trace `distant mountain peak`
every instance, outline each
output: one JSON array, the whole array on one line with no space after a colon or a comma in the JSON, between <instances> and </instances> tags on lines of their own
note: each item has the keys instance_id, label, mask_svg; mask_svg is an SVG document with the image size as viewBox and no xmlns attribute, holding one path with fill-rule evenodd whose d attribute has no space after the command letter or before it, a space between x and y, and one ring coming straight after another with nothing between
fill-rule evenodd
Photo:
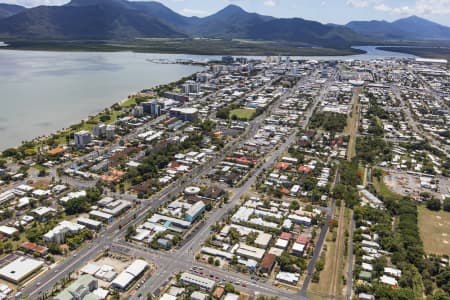
<instances>
[{"instance_id":1,"label":"distant mountain peak","mask_svg":"<svg viewBox=\"0 0 450 300\"><path fill-rule=\"evenodd\" d=\"M215 15L228 14L246 13L247 13L244 9L237 5L231 4L222 9L216 13L215 14Z\"/></svg>"},{"instance_id":2,"label":"distant mountain peak","mask_svg":"<svg viewBox=\"0 0 450 300\"><path fill-rule=\"evenodd\" d=\"M72 0L67 4L65 5L70 6L88 6L102 4L128 4L128 1L126 0Z\"/></svg>"},{"instance_id":3,"label":"distant mountain peak","mask_svg":"<svg viewBox=\"0 0 450 300\"><path fill-rule=\"evenodd\" d=\"M429 21L425 19L416 15L411 15L411 16L403 18L403 20L418 20Z\"/></svg>"}]
</instances>

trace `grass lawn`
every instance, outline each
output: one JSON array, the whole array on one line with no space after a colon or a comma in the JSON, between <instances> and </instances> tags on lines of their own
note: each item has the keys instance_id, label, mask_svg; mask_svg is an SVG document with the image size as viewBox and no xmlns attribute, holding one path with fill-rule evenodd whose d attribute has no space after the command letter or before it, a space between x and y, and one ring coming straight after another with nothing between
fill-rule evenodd
<instances>
[{"instance_id":1,"label":"grass lawn","mask_svg":"<svg viewBox=\"0 0 450 300\"><path fill-rule=\"evenodd\" d=\"M420 235L424 245L425 252L431 254L450 254L450 213L442 211L437 212L429 210L423 206L418 206L419 216L419 225Z\"/></svg>"},{"instance_id":2,"label":"grass lawn","mask_svg":"<svg viewBox=\"0 0 450 300\"><path fill-rule=\"evenodd\" d=\"M330 291L333 274L334 260L336 253L336 242L332 242L332 234L328 231L326 238L326 243L325 264L324 269L320 273L320 279L318 283L311 282L309 289L308 294L312 299L319 299L323 297L320 295L326 296L330 295Z\"/></svg>"},{"instance_id":3,"label":"grass lawn","mask_svg":"<svg viewBox=\"0 0 450 300\"><path fill-rule=\"evenodd\" d=\"M244 108L240 109L235 109L231 111L230 112L229 116L231 120L234 117L232 116L236 116L236 118L240 120L245 120L247 121L253 119L256 113L256 109L250 108Z\"/></svg>"},{"instance_id":4,"label":"grass lawn","mask_svg":"<svg viewBox=\"0 0 450 300\"><path fill-rule=\"evenodd\" d=\"M382 197L388 199L392 199L396 201L400 200L402 197L402 196L390 190L385 184L383 180L379 181L376 177L372 177L372 182L377 194L381 195Z\"/></svg>"},{"instance_id":5,"label":"grass lawn","mask_svg":"<svg viewBox=\"0 0 450 300\"><path fill-rule=\"evenodd\" d=\"M75 129L70 129L60 134L57 140L58 145L62 145L66 144L66 136L79 131L83 130L92 131L96 124L103 123L108 124L106 125L113 123L118 119L118 115L122 112L110 109L110 119L104 122L101 122L100 118L105 115L108 115L103 112L98 114L94 117L86 121ZM122 108L127 108L131 107L136 104L135 98L130 98L119 104Z\"/></svg>"}]
</instances>

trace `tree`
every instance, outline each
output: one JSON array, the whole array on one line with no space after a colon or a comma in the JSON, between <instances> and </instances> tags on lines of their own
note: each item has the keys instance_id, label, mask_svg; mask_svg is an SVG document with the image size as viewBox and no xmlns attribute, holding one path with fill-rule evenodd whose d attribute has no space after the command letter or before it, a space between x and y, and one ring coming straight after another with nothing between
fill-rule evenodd
<instances>
[{"instance_id":1,"label":"tree","mask_svg":"<svg viewBox=\"0 0 450 300\"><path fill-rule=\"evenodd\" d=\"M441 290L437 290L433 295L427 298L427 300L450 300L450 296L448 294Z\"/></svg>"},{"instance_id":2,"label":"tree","mask_svg":"<svg viewBox=\"0 0 450 300\"><path fill-rule=\"evenodd\" d=\"M217 258L214 262L215 266L220 266L220 260L218 259Z\"/></svg>"},{"instance_id":3,"label":"tree","mask_svg":"<svg viewBox=\"0 0 450 300\"><path fill-rule=\"evenodd\" d=\"M448 267L436 277L436 282L438 286L439 287L445 291L445 292L450 293L450 267Z\"/></svg>"},{"instance_id":4,"label":"tree","mask_svg":"<svg viewBox=\"0 0 450 300\"><path fill-rule=\"evenodd\" d=\"M90 207L89 203L86 197L81 197L77 198L71 199L64 204L67 214L72 215L81 213L88 212Z\"/></svg>"},{"instance_id":5,"label":"tree","mask_svg":"<svg viewBox=\"0 0 450 300\"><path fill-rule=\"evenodd\" d=\"M379 258L375 259L375 261L373 263L373 269L375 273L379 276L381 276L382 275L384 271L384 267L388 266L387 265L387 260L385 256L380 256Z\"/></svg>"},{"instance_id":6,"label":"tree","mask_svg":"<svg viewBox=\"0 0 450 300\"><path fill-rule=\"evenodd\" d=\"M447 212L450 212L450 198L446 198L444 201L443 206L443 210Z\"/></svg>"},{"instance_id":7,"label":"tree","mask_svg":"<svg viewBox=\"0 0 450 300\"><path fill-rule=\"evenodd\" d=\"M233 284L227 282L226 284L225 282L224 289L226 293L233 293L235 292L235 288Z\"/></svg>"},{"instance_id":8,"label":"tree","mask_svg":"<svg viewBox=\"0 0 450 300\"><path fill-rule=\"evenodd\" d=\"M442 210L441 209L441 201L439 199L432 197L431 199L427 201L426 206L429 210L436 211Z\"/></svg>"},{"instance_id":9,"label":"tree","mask_svg":"<svg viewBox=\"0 0 450 300\"><path fill-rule=\"evenodd\" d=\"M289 206L289 209L292 210L298 210L300 207L299 203L297 203L299 202L295 200L291 202Z\"/></svg>"},{"instance_id":10,"label":"tree","mask_svg":"<svg viewBox=\"0 0 450 300\"><path fill-rule=\"evenodd\" d=\"M211 256L208 257L208 262L209 264L213 264L214 262L214 258Z\"/></svg>"},{"instance_id":11,"label":"tree","mask_svg":"<svg viewBox=\"0 0 450 300\"><path fill-rule=\"evenodd\" d=\"M229 238L231 243L234 244L238 243L240 239L240 234L236 228L232 227L229 232Z\"/></svg>"},{"instance_id":12,"label":"tree","mask_svg":"<svg viewBox=\"0 0 450 300\"><path fill-rule=\"evenodd\" d=\"M9 148L5 150L2 153L3 157L13 157L18 155L18 151L14 148Z\"/></svg>"},{"instance_id":13,"label":"tree","mask_svg":"<svg viewBox=\"0 0 450 300\"><path fill-rule=\"evenodd\" d=\"M125 236L125 240L129 241L130 237L136 235L136 230L134 226L132 225L131 225L127 227L126 235Z\"/></svg>"}]
</instances>

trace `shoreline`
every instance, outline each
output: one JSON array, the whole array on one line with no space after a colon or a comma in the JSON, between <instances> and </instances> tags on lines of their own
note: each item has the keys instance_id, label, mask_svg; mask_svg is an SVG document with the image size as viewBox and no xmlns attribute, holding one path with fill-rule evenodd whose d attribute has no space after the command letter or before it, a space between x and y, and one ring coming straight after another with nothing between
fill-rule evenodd
<instances>
[{"instance_id":1,"label":"shoreline","mask_svg":"<svg viewBox=\"0 0 450 300\"><path fill-rule=\"evenodd\" d=\"M66 52L122 52L164 54L191 55L220 56L275 56L279 55L286 56L349 56L361 54L365 54L366 51L350 47L348 48L327 48L301 47L295 44L276 42L251 44L234 40L230 41L222 41L202 40L192 43L188 40L184 40L175 46L158 41L146 40L135 41L127 43L120 41L91 42L87 41L27 41L0 39L8 45L0 48L0 50L20 50Z\"/></svg>"},{"instance_id":2,"label":"shoreline","mask_svg":"<svg viewBox=\"0 0 450 300\"><path fill-rule=\"evenodd\" d=\"M135 104L137 99L144 97L145 92L156 87L165 87L186 80L198 72L198 71L190 74L190 75L182 77L164 84L155 85L150 87L141 89L136 92L129 93L127 97L121 100L113 102L107 106L104 107L88 116L80 118L79 120L58 129L50 130L50 132L44 134L27 140L23 140L22 143L17 145L0 149L0 156L6 149L18 149L27 144L33 144L33 148L44 146L53 147L47 144L51 138L57 141L55 146L64 146L66 143L57 142L69 135L74 131L85 130L90 130L92 129L80 128L74 129L73 127L84 125L85 126L93 125L88 122L100 117L108 110L113 115L116 110L114 110L114 106L120 106L121 109L126 108ZM112 119L105 122L99 122L101 123L110 124L114 123L118 119ZM152 98L148 96L150 100ZM118 114L121 111L117 111Z\"/></svg>"},{"instance_id":3,"label":"shoreline","mask_svg":"<svg viewBox=\"0 0 450 300\"><path fill-rule=\"evenodd\" d=\"M402 53L414 55L421 58L436 59L446 59L450 61L450 47L413 47L387 46L380 46L375 49L396 53Z\"/></svg>"}]
</instances>

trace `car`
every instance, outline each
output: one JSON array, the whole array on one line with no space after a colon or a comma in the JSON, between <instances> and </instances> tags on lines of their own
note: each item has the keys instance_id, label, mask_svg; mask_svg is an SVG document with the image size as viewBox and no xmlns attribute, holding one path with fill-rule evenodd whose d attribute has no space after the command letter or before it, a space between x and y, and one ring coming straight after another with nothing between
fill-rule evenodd
<instances>
[{"instance_id":1,"label":"car","mask_svg":"<svg viewBox=\"0 0 450 300\"><path fill-rule=\"evenodd\" d=\"M248 286L244 283L242 283L242 287L246 287Z\"/></svg>"},{"instance_id":2,"label":"car","mask_svg":"<svg viewBox=\"0 0 450 300\"><path fill-rule=\"evenodd\" d=\"M200 272L200 275L204 275L204 273L202 272Z\"/></svg>"},{"instance_id":3,"label":"car","mask_svg":"<svg viewBox=\"0 0 450 300\"><path fill-rule=\"evenodd\" d=\"M214 278L214 275L210 274L209 276L210 278Z\"/></svg>"}]
</instances>

